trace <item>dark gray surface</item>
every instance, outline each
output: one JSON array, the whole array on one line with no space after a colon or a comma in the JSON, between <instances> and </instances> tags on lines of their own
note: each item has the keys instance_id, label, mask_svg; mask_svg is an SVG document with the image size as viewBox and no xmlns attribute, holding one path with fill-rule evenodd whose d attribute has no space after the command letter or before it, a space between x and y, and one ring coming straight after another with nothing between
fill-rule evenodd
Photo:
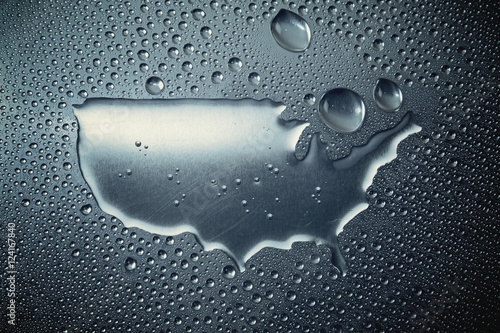
<instances>
[{"instance_id":1,"label":"dark gray surface","mask_svg":"<svg viewBox=\"0 0 500 333\"><path fill-rule=\"evenodd\" d=\"M3 314L0 326L6 332L281 332L498 332L498 138L498 12L495 2L404 2L380 1L367 3L324 1L287 2L181 2L29 2L3 1L0 7L0 114L1 118L0 163L2 192L1 231L2 263L7 257L7 223L16 223L16 328L11 328ZM338 238L339 253L345 258L346 272L343 276L332 263L330 247L309 242L295 242L290 251L266 248L248 260L244 273L235 269L233 260L222 250L205 251L191 233L157 236L139 228L126 228L122 222L101 210L82 174L77 153L78 125L72 106L93 97L118 99L269 99L287 106L281 117L310 122L294 153L302 159L312 138L319 136L329 161L348 158L353 147L362 146L378 133L396 126L409 111L422 130L400 142L397 159L380 168L365 198L370 206L347 224ZM341 86L361 95L367 110L361 129L351 134L334 133L317 115L322 95ZM311 29L311 41L306 51L290 52L278 45L271 31L271 21L282 8L300 15ZM391 79L401 87L404 104L394 113L380 111L372 95L379 78ZM7 267L1 271L2 288L7 288ZM1 296L3 310L10 298Z\"/></svg>"}]
</instances>

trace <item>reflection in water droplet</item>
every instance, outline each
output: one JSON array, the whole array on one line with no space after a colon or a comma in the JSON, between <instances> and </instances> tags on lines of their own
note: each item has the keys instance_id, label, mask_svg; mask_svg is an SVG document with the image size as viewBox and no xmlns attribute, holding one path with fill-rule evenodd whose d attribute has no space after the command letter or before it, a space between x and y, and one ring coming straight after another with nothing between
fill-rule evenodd
<instances>
[{"instance_id":1,"label":"reflection in water droplet","mask_svg":"<svg viewBox=\"0 0 500 333\"><path fill-rule=\"evenodd\" d=\"M380 78L377 82L373 92L373 97L378 107L384 111L391 112L397 111L400 107L402 103L403 98L401 90L397 83L387 79Z\"/></svg>"},{"instance_id":2,"label":"reflection in water droplet","mask_svg":"<svg viewBox=\"0 0 500 333\"><path fill-rule=\"evenodd\" d=\"M238 72L242 69L243 65L242 61L238 58L234 57L230 59L229 58L228 65L229 69L234 72Z\"/></svg>"},{"instance_id":3,"label":"reflection in water droplet","mask_svg":"<svg viewBox=\"0 0 500 333\"><path fill-rule=\"evenodd\" d=\"M335 131L341 133L350 133L354 132L360 128L363 122L365 113L365 107L362 98L355 92L346 88L337 88L329 91L322 97L319 107L319 113L320 117L326 125Z\"/></svg>"},{"instance_id":4,"label":"reflection in water droplet","mask_svg":"<svg viewBox=\"0 0 500 333\"><path fill-rule=\"evenodd\" d=\"M279 45L285 49L292 52L301 52L307 49L311 40L311 31L307 22L300 16L288 10L282 9L279 12L271 22L271 31L274 38Z\"/></svg>"},{"instance_id":5,"label":"reflection in water droplet","mask_svg":"<svg viewBox=\"0 0 500 333\"><path fill-rule=\"evenodd\" d=\"M153 95L157 95L161 93L164 89L165 87L164 82L158 77L154 76L149 78L146 82L145 87L147 92Z\"/></svg>"}]
</instances>

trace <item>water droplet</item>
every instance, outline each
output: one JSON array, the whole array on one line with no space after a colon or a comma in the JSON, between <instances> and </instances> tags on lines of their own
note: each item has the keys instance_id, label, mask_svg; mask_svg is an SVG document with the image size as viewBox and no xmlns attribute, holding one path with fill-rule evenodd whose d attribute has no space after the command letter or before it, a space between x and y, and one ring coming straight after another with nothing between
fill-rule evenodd
<instances>
[{"instance_id":1,"label":"water droplet","mask_svg":"<svg viewBox=\"0 0 500 333\"><path fill-rule=\"evenodd\" d=\"M274 38L279 45L285 49L292 52L301 52L307 49L311 40L311 31L307 22L300 16L288 10L284 9L280 10L271 23L271 31Z\"/></svg>"},{"instance_id":2,"label":"water droplet","mask_svg":"<svg viewBox=\"0 0 500 333\"><path fill-rule=\"evenodd\" d=\"M222 273L225 278L232 279L236 276L236 273L237 271L235 267L231 265L228 265L223 268Z\"/></svg>"},{"instance_id":3,"label":"water droplet","mask_svg":"<svg viewBox=\"0 0 500 333\"><path fill-rule=\"evenodd\" d=\"M400 107L402 103L403 98L401 90L397 83L387 79L380 78L377 82L373 92L373 97L377 105L380 109L384 111L391 112L397 111Z\"/></svg>"},{"instance_id":4,"label":"water droplet","mask_svg":"<svg viewBox=\"0 0 500 333\"><path fill-rule=\"evenodd\" d=\"M211 81L216 84L218 84L222 82L224 78L223 74L219 71L217 71L213 73L211 77Z\"/></svg>"},{"instance_id":5,"label":"water droplet","mask_svg":"<svg viewBox=\"0 0 500 333\"><path fill-rule=\"evenodd\" d=\"M158 77L154 76L149 78L146 82L145 87L147 92L153 95L157 95L161 93L164 89L165 87L164 82Z\"/></svg>"},{"instance_id":6,"label":"water droplet","mask_svg":"<svg viewBox=\"0 0 500 333\"><path fill-rule=\"evenodd\" d=\"M200 31L202 38L207 39L211 38L213 33L210 27L204 26L206 27L202 27Z\"/></svg>"},{"instance_id":7,"label":"water droplet","mask_svg":"<svg viewBox=\"0 0 500 333\"><path fill-rule=\"evenodd\" d=\"M247 291L249 291L253 289L253 283L251 281L247 280L245 281L244 281L243 285L243 289Z\"/></svg>"},{"instance_id":8,"label":"water droplet","mask_svg":"<svg viewBox=\"0 0 500 333\"><path fill-rule=\"evenodd\" d=\"M92 211L92 206L89 204L85 204L87 205L82 206L80 210L82 214L87 215L89 215Z\"/></svg>"},{"instance_id":9,"label":"water droplet","mask_svg":"<svg viewBox=\"0 0 500 333\"><path fill-rule=\"evenodd\" d=\"M131 271L135 270L137 267L137 262L134 258L128 257L125 261L124 265L126 270Z\"/></svg>"},{"instance_id":10,"label":"water droplet","mask_svg":"<svg viewBox=\"0 0 500 333\"><path fill-rule=\"evenodd\" d=\"M159 250L158 253L159 258L164 260L165 259L167 258L167 252L163 250Z\"/></svg>"},{"instance_id":11,"label":"water droplet","mask_svg":"<svg viewBox=\"0 0 500 333\"><path fill-rule=\"evenodd\" d=\"M30 205L30 200L27 199L23 199L21 202L22 205L26 207Z\"/></svg>"},{"instance_id":12,"label":"water droplet","mask_svg":"<svg viewBox=\"0 0 500 333\"><path fill-rule=\"evenodd\" d=\"M234 72L238 72L242 69L243 65L242 61L238 58L234 57L229 59L228 64L229 69Z\"/></svg>"},{"instance_id":13,"label":"water droplet","mask_svg":"<svg viewBox=\"0 0 500 333\"><path fill-rule=\"evenodd\" d=\"M78 95L83 98L87 98L88 96L88 92L84 90L82 90L78 92Z\"/></svg>"},{"instance_id":14,"label":"water droplet","mask_svg":"<svg viewBox=\"0 0 500 333\"><path fill-rule=\"evenodd\" d=\"M314 105L316 101L316 97L312 94L306 94L303 99L304 103L310 106Z\"/></svg>"},{"instance_id":15,"label":"water droplet","mask_svg":"<svg viewBox=\"0 0 500 333\"><path fill-rule=\"evenodd\" d=\"M379 39L375 39L373 43L373 48L378 51L382 51L385 45L383 41L384 40Z\"/></svg>"},{"instance_id":16,"label":"water droplet","mask_svg":"<svg viewBox=\"0 0 500 333\"><path fill-rule=\"evenodd\" d=\"M149 58L149 52L145 50L141 50L138 52L138 56L140 60L145 61Z\"/></svg>"},{"instance_id":17,"label":"water droplet","mask_svg":"<svg viewBox=\"0 0 500 333\"><path fill-rule=\"evenodd\" d=\"M363 122L365 113L365 106L363 100L358 94L351 90L346 88L338 88L328 91L322 98L319 107L319 113L320 117L326 125L335 131L341 133L350 133L354 132L360 128Z\"/></svg>"},{"instance_id":18,"label":"water droplet","mask_svg":"<svg viewBox=\"0 0 500 333\"><path fill-rule=\"evenodd\" d=\"M191 63L187 61L182 64L182 69L184 72L188 72L192 71L193 67L192 63Z\"/></svg>"},{"instance_id":19,"label":"water droplet","mask_svg":"<svg viewBox=\"0 0 500 333\"><path fill-rule=\"evenodd\" d=\"M147 34L147 30L141 27L139 28L136 29L136 30L139 36L142 37L146 36Z\"/></svg>"},{"instance_id":20,"label":"water droplet","mask_svg":"<svg viewBox=\"0 0 500 333\"><path fill-rule=\"evenodd\" d=\"M198 8L191 11L192 14L194 19L199 21L199 20L203 19L206 15L206 13L201 9Z\"/></svg>"},{"instance_id":21,"label":"water droplet","mask_svg":"<svg viewBox=\"0 0 500 333\"><path fill-rule=\"evenodd\" d=\"M167 53L170 58L174 59L178 57L180 53L180 52L177 48L173 47L172 47L168 49Z\"/></svg>"},{"instance_id":22,"label":"water droplet","mask_svg":"<svg viewBox=\"0 0 500 333\"><path fill-rule=\"evenodd\" d=\"M261 80L261 78L259 74L255 72L249 73L248 80L251 84L256 86L260 84Z\"/></svg>"},{"instance_id":23,"label":"water droplet","mask_svg":"<svg viewBox=\"0 0 500 333\"><path fill-rule=\"evenodd\" d=\"M195 47L191 44L189 43L184 45L183 50L186 55L190 55L194 53L195 51Z\"/></svg>"},{"instance_id":24,"label":"water droplet","mask_svg":"<svg viewBox=\"0 0 500 333\"><path fill-rule=\"evenodd\" d=\"M295 300L297 296L295 292L293 291L288 291L286 294L286 298L291 301Z\"/></svg>"}]
</instances>

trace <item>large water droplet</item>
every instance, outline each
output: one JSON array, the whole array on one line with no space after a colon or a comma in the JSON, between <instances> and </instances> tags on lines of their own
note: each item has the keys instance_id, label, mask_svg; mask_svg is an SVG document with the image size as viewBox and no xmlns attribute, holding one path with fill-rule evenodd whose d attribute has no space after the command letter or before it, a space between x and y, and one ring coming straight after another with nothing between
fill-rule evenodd
<instances>
[{"instance_id":1,"label":"large water droplet","mask_svg":"<svg viewBox=\"0 0 500 333\"><path fill-rule=\"evenodd\" d=\"M145 87L147 92L153 95L157 95L161 93L164 89L165 86L163 80L158 77L154 76L149 78L146 82Z\"/></svg>"},{"instance_id":2,"label":"large water droplet","mask_svg":"<svg viewBox=\"0 0 500 333\"><path fill-rule=\"evenodd\" d=\"M337 88L329 91L322 97L319 106L319 113L320 117L326 125L335 131L341 133L350 133L354 132L360 128L363 122L365 113L365 106L361 97L353 91L346 88Z\"/></svg>"},{"instance_id":3,"label":"large water droplet","mask_svg":"<svg viewBox=\"0 0 500 333\"><path fill-rule=\"evenodd\" d=\"M271 31L274 38L279 45L285 49L292 52L301 52L307 49L311 40L311 31L307 22L300 16L288 10L284 9L280 10L271 23Z\"/></svg>"},{"instance_id":4,"label":"large water droplet","mask_svg":"<svg viewBox=\"0 0 500 333\"><path fill-rule=\"evenodd\" d=\"M397 83L387 79L380 78L377 82L373 92L373 97L378 107L384 111L391 112L397 111L400 107L402 103L403 98L401 90Z\"/></svg>"}]
</instances>

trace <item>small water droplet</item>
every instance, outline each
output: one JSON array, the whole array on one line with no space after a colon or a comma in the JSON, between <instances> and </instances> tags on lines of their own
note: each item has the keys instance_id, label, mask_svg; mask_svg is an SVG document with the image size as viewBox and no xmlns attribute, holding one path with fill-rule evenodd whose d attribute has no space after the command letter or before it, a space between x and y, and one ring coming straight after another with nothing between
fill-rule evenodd
<instances>
[{"instance_id":1,"label":"small water droplet","mask_svg":"<svg viewBox=\"0 0 500 333\"><path fill-rule=\"evenodd\" d=\"M304 103L310 106L314 105L316 101L316 97L312 94L306 94L303 99Z\"/></svg>"},{"instance_id":2,"label":"small water droplet","mask_svg":"<svg viewBox=\"0 0 500 333\"><path fill-rule=\"evenodd\" d=\"M281 9L272 21L271 24L271 31L274 38L279 45L285 49L292 52L301 52L307 49L311 40L311 31L307 22L300 16L292 12L285 9Z\"/></svg>"},{"instance_id":3,"label":"small water droplet","mask_svg":"<svg viewBox=\"0 0 500 333\"><path fill-rule=\"evenodd\" d=\"M184 72L188 72L192 71L193 67L192 63L191 63L187 61L182 64L182 69Z\"/></svg>"},{"instance_id":4,"label":"small water droplet","mask_svg":"<svg viewBox=\"0 0 500 333\"><path fill-rule=\"evenodd\" d=\"M191 12L194 19L199 21L199 20L203 19L206 15L206 13L201 9L197 8L193 10Z\"/></svg>"},{"instance_id":5,"label":"small water droplet","mask_svg":"<svg viewBox=\"0 0 500 333\"><path fill-rule=\"evenodd\" d=\"M223 268L222 273L225 278L232 279L236 276L236 272L237 272L235 267L231 265L228 265Z\"/></svg>"},{"instance_id":6,"label":"small water droplet","mask_svg":"<svg viewBox=\"0 0 500 333\"><path fill-rule=\"evenodd\" d=\"M397 83L387 79L380 78L377 82L373 92L373 97L377 105L380 109L384 111L391 112L397 111L400 107L402 103L403 98L401 90Z\"/></svg>"},{"instance_id":7,"label":"small water droplet","mask_svg":"<svg viewBox=\"0 0 500 333\"><path fill-rule=\"evenodd\" d=\"M82 206L80 210L82 214L87 215L89 215L92 211L92 206L89 204L85 204L87 205Z\"/></svg>"},{"instance_id":8,"label":"small water droplet","mask_svg":"<svg viewBox=\"0 0 500 333\"><path fill-rule=\"evenodd\" d=\"M124 265L126 270L131 271L135 270L137 267L137 262L134 258L128 257L125 261Z\"/></svg>"},{"instance_id":9,"label":"small water droplet","mask_svg":"<svg viewBox=\"0 0 500 333\"><path fill-rule=\"evenodd\" d=\"M360 128L363 122L365 114L365 106L361 96L349 89L345 88L337 88L329 91L322 97L319 107L319 113L320 117L327 126L337 132L342 133L350 133L354 132Z\"/></svg>"},{"instance_id":10,"label":"small water droplet","mask_svg":"<svg viewBox=\"0 0 500 333\"><path fill-rule=\"evenodd\" d=\"M150 56L148 51L144 50L140 50L138 53L138 56L140 60L145 61L150 57L148 56Z\"/></svg>"},{"instance_id":11,"label":"small water droplet","mask_svg":"<svg viewBox=\"0 0 500 333\"><path fill-rule=\"evenodd\" d=\"M249 73L248 80L251 84L256 86L260 84L261 80L261 78L259 74L255 72Z\"/></svg>"},{"instance_id":12,"label":"small water droplet","mask_svg":"<svg viewBox=\"0 0 500 333\"><path fill-rule=\"evenodd\" d=\"M207 39L211 38L213 33L211 28L206 26L204 27L202 27L200 31L202 38Z\"/></svg>"},{"instance_id":13,"label":"small water droplet","mask_svg":"<svg viewBox=\"0 0 500 333\"><path fill-rule=\"evenodd\" d=\"M172 47L168 49L167 53L169 57L173 59L177 58L180 54L180 52L177 48L173 47Z\"/></svg>"},{"instance_id":14,"label":"small water droplet","mask_svg":"<svg viewBox=\"0 0 500 333\"><path fill-rule=\"evenodd\" d=\"M87 98L88 96L88 92L84 90L82 90L78 92L78 96L82 97L83 98Z\"/></svg>"},{"instance_id":15,"label":"small water droplet","mask_svg":"<svg viewBox=\"0 0 500 333\"><path fill-rule=\"evenodd\" d=\"M234 57L229 59L228 64L229 69L234 72L238 72L242 69L243 65L242 61L238 58Z\"/></svg>"},{"instance_id":16,"label":"small water droplet","mask_svg":"<svg viewBox=\"0 0 500 333\"><path fill-rule=\"evenodd\" d=\"M163 80L158 77L154 76L149 78L146 82L145 87L147 92L153 95L157 95L161 93L164 90L165 86Z\"/></svg>"},{"instance_id":17,"label":"small water droplet","mask_svg":"<svg viewBox=\"0 0 500 333\"><path fill-rule=\"evenodd\" d=\"M243 289L247 291L249 291L253 289L253 283L251 281L247 280L243 282Z\"/></svg>"},{"instance_id":18,"label":"small water droplet","mask_svg":"<svg viewBox=\"0 0 500 333\"><path fill-rule=\"evenodd\" d=\"M384 44L383 40L379 39L375 39L373 43L373 48L378 51L382 51L384 49L385 43Z\"/></svg>"},{"instance_id":19,"label":"small water droplet","mask_svg":"<svg viewBox=\"0 0 500 333\"><path fill-rule=\"evenodd\" d=\"M219 71L217 71L213 73L211 77L211 81L216 84L218 84L222 82L224 78L223 74Z\"/></svg>"},{"instance_id":20,"label":"small water droplet","mask_svg":"<svg viewBox=\"0 0 500 333\"><path fill-rule=\"evenodd\" d=\"M288 291L286 294L286 298L291 301L295 300L297 296L295 292L293 291Z\"/></svg>"}]
</instances>

